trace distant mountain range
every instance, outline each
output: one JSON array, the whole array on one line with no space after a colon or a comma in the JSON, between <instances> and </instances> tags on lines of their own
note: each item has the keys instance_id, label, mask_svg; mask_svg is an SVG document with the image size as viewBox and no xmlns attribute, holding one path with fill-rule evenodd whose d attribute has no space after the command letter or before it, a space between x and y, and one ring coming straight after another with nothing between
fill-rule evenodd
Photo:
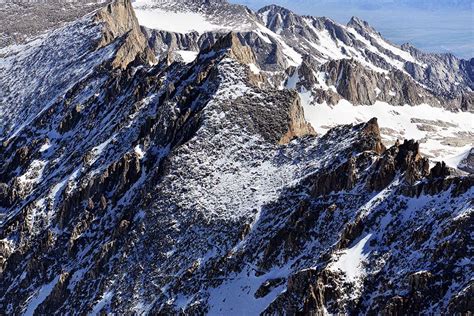
<instances>
[{"instance_id":1,"label":"distant mountain range","mask_svg":"<svg viewBox=\"0 0 474 316\"><path fill-rule=\"evenodd\" d=\"M320 0L316 3L306 0L296 0L292 1L286 0L281 0L277 2L282 5L290 5L292 6L297 5L304 6L311 5L315 6L328 4L352 6L353 7L359 7L368 9L381 8L387 8L401 5L411 7L427 9L455 9L472 10L473 6L473 2L470 0L395 0L379 0L375 1L367 0ZM260 6L271 3L271 1L259 0L236 0L232 2L237 2L251 6L251 7Z\"/></svg>"}]
</instances>

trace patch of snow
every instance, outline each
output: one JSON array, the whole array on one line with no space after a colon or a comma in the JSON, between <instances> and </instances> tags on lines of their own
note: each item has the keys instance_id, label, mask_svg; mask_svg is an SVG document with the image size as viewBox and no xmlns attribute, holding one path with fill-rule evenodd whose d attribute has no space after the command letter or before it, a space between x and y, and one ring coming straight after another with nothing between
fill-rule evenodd
<instances>
[{"instance_id":1,"label":"patch of snow","mask_svg":"<svg viewBox=\"0 0 474 316\"><path fill-rule=\"evenodd\" d=\"M224 281L219 287L210 290L209 307L208 315L258 315L281 293L285 290L286 286L285 282L281 285L275 288L268 294L261 298L255 298L254 294L263 283L270 279L281 277L287 277L290 272L288 266L278 267L261 276L256 276L254 270L249 267L237 275L233 276L229 281Z\"/></svg>"},{"instance_id":2,"label":"patch of snow","mask_svg":"<svg viewBox=\"0 0 474 316\"><path fill-rule=\"evenodd\" d=\"M135 1L133 4L136 15L140 25L153 29L166 31L187 34L185 33L195 32L202 34L206 32L221 31L225 30L230 31L230 28L225 26L214 24L207 19L203 14L196 12L179 12L167 11L160 8L155 8L148 6L148 1Z\"/></svg>"},{"instance_id":3,"label":"patch of snow","mask_svg":"<svg viewBox=\"0 0 474 316\"><path fill-rule=\"evenodd\" d=\"M134 147L134 150L137 155L140 158L138 159L142 159L145 155L145 153L140 145L138 145Z\"/></svg>"},{"instance_id":4,"label":"patch of snow","mask_svg":"<svg viewBox=\"0 0 474 316\"><path fill-rule=\"evenodd\" d=\"M257 26L259 31L260 32L256 34L262 33L275 39L280 45L283 53L287 58L287 60L290 66L297 66L301 65L302 61L302 56L286 43L281 37L281 36L275 33L266 27L258 23L257 22Z\"/></svg>"},{"instance_id":5,"label":"patch of snow","mask_svg":"<svg viewBox=\"0 0 474 316\"><path fill-rule=\"evenodd\" d=\"M264 42L268 44L272 44L272 42L268 36L263 33L263 32L258 29L253 31L255 32L253 33L256 33Z\"/></svg>"},{"instance_id":6,"label":"patch of snow","mask_svg":"<svg viewBox=\"0 0 474 316\"><path fill-rule=\"evenodd\" d=\"M472 147L473 146L469 145L467 147L466 145L465 151L455 155L444 158L444 163L445 161L446 165L453 167L458 167L462 160L463 160L468 156L470 151L471 151Z\"/></svg>"},{"instance_id":7,"label":"patch of snow","mask_svg":"<svg viewBox=\"0 0 474 316\"><path fill-rule=\"evenodd\" d=\"M41 180L44 169L47 163L47 162L39 160L33 160L28 169L24 174L19 177L18 176L18 181L23 184L30 183L37 183Z\"/></svg>"},{"instance_id":8,"label":"patch of snow","mask_svg":"<svg viewBox=\"0 0 474 316\"><path fill-rule=\"evenodd\" d=\"M388 56L384 53L378 49L368 40L356 31L355 29L351 28L347 28L347 31L354 35L357 40L363 43L368 50L380 56L387 62L395 68L404 71L404 62L399 60L394 59Z\"/></svg>"},{"instance_id":9,"label":"patch of snow","mask_svg":"<svg viewBox=\"0 0 474 316\"><path fill-rule=\"evenodd\" d=\"M80 280L82 279L87 270L86 268L85 268L75 271L71 278L67 287L68 290L72 291Z\"/></svg>"},{"instance_id":10,"label":"patch of snow","mask_svg":"<svg viewBox=\"0 0 474 316\"><path fill-rule=\"evenodd\" d=\"M70 177L67 177L65 178L56 184L54 186L51 190L49 196L49 197L53 202L54 206L58 200L59 202L59 197L61 193L64 189L66 185L69 178Z\"/></svg>"},{"instance_id":11,"label":"patch of snow","mask_svg":"<svg viewBox=\"0 0 474 316\"><path fill-rule=\"evenodd\" d=\"M382 92L380 88L376 87L375 90L376 96L377 96Z\"/></svg>"},{"instance_id":12,"label":"patch of snow","mask_svg":"<svg viewBox=\"0 0 474 316\"><path fill-rule=\"evenodd\" d=\"M110 142L114 139L115 139L115 135L114 135L100 144L94 147L91 152L93 156L91 158L89 163L92 164L101 156L104 150Z\"/></svg>"},{"instance_id":13,"label":"patch of snow","mask_svg":"<svg viewBox=\"0 0 474 316\"><path fill-rule=\"evenodd\" d=\"M48 150L51 146L52 145L48 142L44 144L40 147L39 152L44 152Z\"/></svg>"},{"instance_id":14,"label":"patch of snow","mask_svg":"<svg viewBox=\"0 0 474 316\"><path fill-rule=\"evenodd\" d=\"M103 294L102 298L98 301L89 315L89 316L93 316L98 315L101 310L110 303L113 296L113 292L112 291L108 291Z\"/></svg>"},{"instance_id":15,"label":"patch of snow","mask_svg":"<svg viewBox=\"0 0 474 316\"><path fill-rule=\"evenodd\" d=\"M359 278L363 275L364 271L362 266L365 259L367 258L368 254L366 244L373 234L369 234L360 240L351 248L345 249L336 262L333 263L329 266L331 270L336 271L340 270L344 273L348 281L353 282L357 282Z\"/></svg>"},{"instance_id":16,"label":"patch of snow","mask_svg":"<svg viewBox=\"0 0 474 316\"><path fill-rule=\"evenodd\" d=\"M198 54L198 52L193 51L179 50L178 50L174 52L176 53L181 56L181 57L186 64L193 62L196 58Z\"/></svg>"},{"instance_id":17,"label":"patch of snow","mask_svg":"<svg viewBox=\"0 0 474 316\"><path fill-rule=\"evenodd\" d=\"M456 168L459 163L474 144L468 144L464 146L452 146L442 141L447 138L459 137L459 133L474 130L474 114L467 112L453 112L426 104L415 106L393 106L387 103L378 101L372 106L355 106L346 100L342 100L337 104L333 106L326 104L313 104L310 92L300 93L306 119L319 134L323 134L336 125L366 122L373 117L377 117L384 143L388 146L392 145L397 139L414 139L420 142L420 151L435 161L445 161L448 166ZM423 131L418 128L418 123L414 123L413 118L422 118L426 120L437 121L449 123L447 126L432 132Z\"/></svg>"},{"instance_id":18,"label":"patch of snow","mask_svg":"<svg viewBox=\"0 0 474 316\"><path fill-rule=\"evenodd\" d=\"M261 13L260 12L260 17L264 23L264 25L267 25L268 21L268 15L270 11L270 9L266 11L265 11Z\"/></svg>"},{"instance_id":19,"label":"patch of snow","mask_svg":"<svg viewBox=\"0 0 474 316\"><path fill-rule=\"evenodd\" d=\"M58 281L60 276L56 276L50 283L44 285L29 299L28 304L26 308L26 310L23 315L28 316L33 316L36 309L51 293L54 287Z\"/></svg>"},{"instance_id":20,"label":"patch of snow","mask_svg":"<svg viewBox=\"0 0 474 316\"><path fill-rule=\"evenodd\" d=\"M330 59L336 59L334 60L348 58L348 56L343 53L340 46L337 45L337 42L334 41L329 33L329 31L327 30L320 31L316 30L312 24L307 22L307 25L311 27L317 34L319 39L319 43L314 43L310 42L310 46L311 45L325 56Z\"/></svg>"},{"instance_id":21,"label":"patch of snow","mask_svg":"<svg viewBox=\"0 0 474 316\"><path fill-rule=\"evenodd\" d=\"M298 69L296 69L294 73L287 79L286 88L289 89L296 89L296 86L299 80L299 78Z\"/></svg>"},{"instance_id":22,"label":"patch of snow","mask_svg":"<svg viewBox=\"0 0 474 316\"><path fill-rule=\"evenodd\" d=\"M251 63L247 65L249 66L251 71L255 74L260 74L261 70L253 63Z\"/></svg>"},{"instance_id":23,"label":"patch of snow","mask_svg":"<svg viewBox=\"0 0 474 316\"><path fill-rule=\"evenodd\" d=\"M305 18L304 20L306 25L316 34L319 40L317 43L308 40L308 44L320 53L326 61L333 60L354 58L356 60L367 68L380 73L388 73L388 71L376 66L365 57L361 52L337 39L333 39L328 30L319 30L315 28L310 18ZM368 49L375 50L375 48L364 38L356 32L357 36L368 46ZM346 27L341 25L344 29ZM348 54L349 51L352 54Z\"/></svg>"},{"instance_id":24,"label":"patch of snow","mask_svg":"<svg viewBox=\"0 0 474 316\"><path fill-rule=\"evenodd\" d=\"M375 35L371 34L372 37L376 40L379 45L386 49L390 51L394 54L400 57L406 61L412 62L413 63L417 63L417 62L413 56L408 52L404 51L401 49L390 44L378 35Z\"/></svg>"}]
</instances>

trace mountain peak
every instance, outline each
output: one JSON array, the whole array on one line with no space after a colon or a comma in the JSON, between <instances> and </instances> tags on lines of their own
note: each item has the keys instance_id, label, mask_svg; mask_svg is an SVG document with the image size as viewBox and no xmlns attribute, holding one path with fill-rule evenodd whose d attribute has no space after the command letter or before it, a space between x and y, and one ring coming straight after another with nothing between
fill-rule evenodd
<instances>
[{"instance_id":1,"label":"mountain peak","mask_svg":"<svg viewBox=\"0 0 474 316\"><path fill-rule=\"evenodd\" d=\"M208 50L218 52L224 50L228 51L229 56L244 64L256 63L256 58L252 50L249 46L244 45L242 41L236 32L230 32L224 36L220 37L212 47Z\"/></svg>"},{"instance_id":2,"label":"mountain peak","mask_svg":"<svg viewBox=\"0 0 474 316\"><path fill-rule=\"evenodd\" d=\"M378 34L378 32L366 21L359 18L355 16L352 16L350 20L347 24L348 27L351 27L359 31L365 31L371 33Z\"/></svg>"},{"instance_id":3,"label":"mountain peak","mask_svg":"<svg viewBox=\"0 0 474 316\"><path fill-rule=\"evenodd\" d=\"M261 13L270 11L274 12L291 13L292 13L292 11L284 7L275 4L272 4L265 6L258 10L257 13Z\"/></svg>"},{"instance_id":4,"label":"mountain peak","mask_svg":"<svg viewBox=\"0 0 474 316\"><path fill-rule=\"evenodd\" d=\"M102 32L102 36L98 44L98 48L106 46L113 42L119 37L123 37L123 42L120 48L116 53L114 61L112 63L113 67L124 68L138 56L142 55L144 60L150 62L154 62L154 57L149 48L145 37L141 30L130 0L118 0L108 4L105 8L100 9L94 16L94 22L103 24Z\"/></svg>"}]
</instances>

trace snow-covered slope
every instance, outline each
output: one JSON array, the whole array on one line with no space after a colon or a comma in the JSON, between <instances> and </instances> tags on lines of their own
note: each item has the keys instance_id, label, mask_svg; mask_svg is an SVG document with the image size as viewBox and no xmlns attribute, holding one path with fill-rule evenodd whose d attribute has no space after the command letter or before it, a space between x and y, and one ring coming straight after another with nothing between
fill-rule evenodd
<instances>
[{"instance_id":1,"label":"snow-covered slope","mask_svg":"<svg viewBox=\"0 0 474 316\"><path fill-rule=\"evenodd\" d=\"M103 5L107 1L101 0L77 0L73 1L0 1L0 10L2 17L0 24L0 48L15 44L22 44L41 34L43 34L64 24L78 19L88 13L92 12Z\"/></svg>"},{"instance_id":2,"label":"snow-covered slope","mask_svg":"<svg viewBox=\"0 0 474 316\"><path fill-rule=\"evenodd\" d=\"M434 162L445 161L451 168L457 168L460 163L469 153L474 143L473 126L474 118L473 114L467 112L455 113L439 108L435 108L425 104L414 107L409 105L394 107L386 103L378 102L371 106L355 106L344 100L335 105L322 104L316 105L310 104L310 100L304 98L308 94L303 94L303 101L306 119L313 125L318 133L325 133L328 129L341 124L348 124L354 122L365 122L374 116L379 118L379 123L382 128L381 132L384 144L388 146L401 139L415 139L420 141L420 151Z\"/></svg>"},{"instance_id":3,"label":"snow-covered slope","mask_svg":"<svg viewBox=\"0 0 474 316\"><path fill-rule=\"evenodd\" d=\"M435 155L463 129L469 128L471 112L453 112L431 105L403 106L402 100L442 100L402 71L377 72L352 59L330 60L322 64L289 41L283 24L281 33L252 11L220 1L184 1L212 25L230 25L244 12L252 28L235 33L215 29L184 34L175 32L184 24L165 25L169 30L141 29L129 0L120 0L23 45L5 48L0 58L2 93L0 108L3 112L0 151L0 310L7 314L45 315L60 314L214 314L348 314L469 313L472 288L470 242L474 189L473 178L441 163L433 164L420 153L427 144ZM158 10L172 9L177 15L185 11L181 1L166 1ZM393 104L372 99L378 86L378 95ZM353 100L373 100L365 107ZM406 137L423 138L421 142L401 140Z\"/></svg>"},{"instance_id":4,"label":"snow-covered slope","mask_svg":"<svg viewBox=\"0 0 474 316\"><path fill-rule=\"evenodd\" d=\"M0 137L7 139L14 136L63 97L66 91L70 89L80 80L90 75L95 67L111 57L114 51L114 46L94 52L92 45L99 40L101 34L98 26L91 25L89 21L85 22L80 21L71 24L63 28L56 30L23 45L9 46L0 50L1 61L0 66Z\"/></svg>"},{"instance_id":5,"label":"snow-covered slope","mask_svg":"<svg viewBox=\"0 0 474 316\"><path fill-rule=\"evenodd\" d=\"M210 1L188 0L181 1L167 0L135 0L133 4L137 17L141 25L153 29L179 33L185 33L196 32L200 34L215 31L219 32L240 31L244 31L252 27L253 21L250 14L244 7L237 5L230 5L225 1L214 0Z\"/></svg>"}]
</instances>

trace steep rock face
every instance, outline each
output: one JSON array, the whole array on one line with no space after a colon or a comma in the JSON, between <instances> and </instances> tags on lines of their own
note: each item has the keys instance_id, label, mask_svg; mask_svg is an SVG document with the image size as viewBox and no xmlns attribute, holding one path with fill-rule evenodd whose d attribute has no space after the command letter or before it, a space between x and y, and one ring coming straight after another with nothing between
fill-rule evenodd
<instances>
[{"instance_id":1,"label":"steep rock face","mask_svg":"<svg viewBox=\"0 0 474 316\"><path fill-rule=\"evenodd\" d=\"M130 0L119 0L108 4L107 7L100 10L93 16L96 23L103 23L102 37L97 45L99 49L108 45L119 37L123 36L122 42L120 49L116 51L115 58L112 62L112 67L124 69L131 62L135 60L138 56L142 59L142 63L151 62L155 61L153 54L148 46L144 35L141 31L133 10L132 5Z\"/></svg>"},{"instance_id":2,"label":"steep rock face","mask_svg":"<svg viewBox=\"0 0 474 316\"><path fill-rule=\"evenodd\" d=\"M286 144L290 141L295 138L304 136L309 135L316 135L315 131L309 123L305 120L304 116L303 109L300 102L299 96L295 93L293 102L291 102L289 107L288 112L289 119L288 130L285 134L279 141L280 144Z\"/></svg>"},{"instance_id":3,"label":"steep rock face","mask_svg":"<svg viewBox=\"0 0 474 316\"><path fill-rule=\"evenodd\" d=\"M365 69L362 65L350 60L342 59L343 60L332 61L323 66L322 70L328 74L327 84L335 87L337 92L344 98L357 104L374 104L377 100L387 102L391 104L402 105L406 104L415 105L424 103L436 104L440 102L430 93L425 91L413 80L401 72L395 72L388 76L384 74L375 73Z\"/></svg>"},{"instance_id":4,"label":"steep rock face","mask_svg":"<svg viewBox=\"0 0 474 316\"><path fill-rule=\"evenodd\" d=\"M416 65L410 63L406 65L406 70L417 80L429 86L434 89L439 89L446 93L450 93L458 92L463 89L462 86L468 86L471 93L474 83L472 73L472 61L459 59L451 54L427 54L410 45L407 44L402 47L408 51L417 58L424 61L428 66L426 69L421 69ZM453 79L458 83L457 85L449 84Z\"/></svg>"},{"instance_id":5,"label":"steep rock face","mask_svg":"<svg viewBox=\"0 0 474 316\"><path fill-rule=\"evenodd\" d=\"M233 58L240 62L244 64L255 64L256 60L255 56L252 50L249 46L243 44L239 38L235 33L231 32L229 34L220 38L215 44L210 47L211 50L214 51L222 49L227 49L228 51L229 57ZM206 50L203 51L206 52Z\"/></svg>"}]
</instances>

